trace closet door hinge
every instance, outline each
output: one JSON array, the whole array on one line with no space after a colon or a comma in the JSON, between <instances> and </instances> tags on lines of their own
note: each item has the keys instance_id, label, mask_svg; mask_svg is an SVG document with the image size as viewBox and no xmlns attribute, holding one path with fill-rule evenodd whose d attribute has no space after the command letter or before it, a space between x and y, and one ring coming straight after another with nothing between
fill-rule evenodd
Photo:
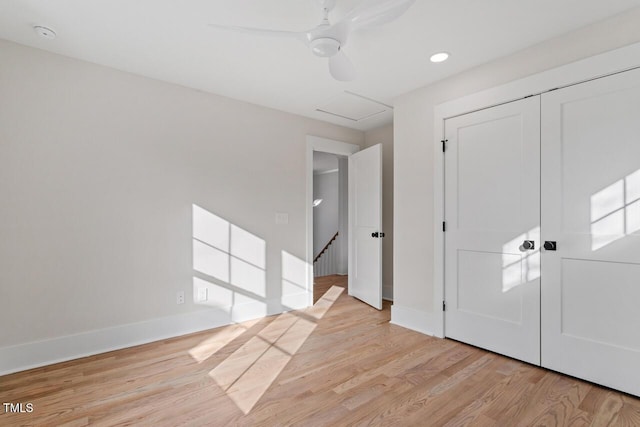
<instances>
[{"instance_id":1,"label":"closet door hinge","mask_svg":"<svg viewBox=\"0 0 640 427\"><path fill-rule=\"evenodd\" d=\"M446 140L441 140L442 146L442 152L444 153L446 150L446 143L449 141L445 139Z\"/></svg>"},{"instance_id":2,"label":"closet door hinge","mask_svg":"<svg viewBox=\"0 0 640 427\"><path fill-rule=\"evenodd\" d=\"M446 221L443 221L442 224L442 231L445 232L446 232Z\"/></svg>"},{"instance_id":3,"label":"closet door hinge","mask_svg":"<svg viewBox=\"0 0 640 427\"><path fill-rule=\"evenodd\" d=\"M442 305L442 310L443 312L446 311L446 301L443 300Z\"/></svg>"}]
</instances>

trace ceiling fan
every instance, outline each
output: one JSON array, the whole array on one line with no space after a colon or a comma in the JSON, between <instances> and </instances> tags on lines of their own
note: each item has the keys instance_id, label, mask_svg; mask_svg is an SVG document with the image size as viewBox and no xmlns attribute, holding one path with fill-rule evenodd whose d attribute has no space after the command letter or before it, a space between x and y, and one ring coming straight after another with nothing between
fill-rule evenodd
<instances>
[{"instance_id":1,"label":"ceiling fan","mask_svg":"<svg viewBox=\"0 0 640 427\"><path fill-rule=\"evenodd\" d=\"M329 58L329 67L330 73L336 80L347 81L355 79L356 72L352 63L343 51L351 33L360 29L376 27L392 21L400 17L416 0L364 0L333 25L329 20L329 13L333 10L336 0L313 0L322 9L323 19L319 25L309 30L300 32L272 30L246 27L208 24L214 28L258 35L281 37L297 39L307 45L316 56Z\"/></svg>"}]
</instances>

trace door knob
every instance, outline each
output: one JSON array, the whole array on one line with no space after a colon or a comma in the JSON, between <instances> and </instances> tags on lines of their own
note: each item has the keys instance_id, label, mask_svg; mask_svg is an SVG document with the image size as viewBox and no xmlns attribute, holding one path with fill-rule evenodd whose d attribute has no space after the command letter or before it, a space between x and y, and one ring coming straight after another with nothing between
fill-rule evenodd
<instances>
[{"instance_id":1,"label":"door knob","mask_svg":"<svg viewBox=\"0 0 640 427\"><path fill-rule=\"evenodd\" d=\"M555 251L557 250L556 245L556 241L545 241L543 246L545 250L551 251Z\"/></svg>"},{"instance_id":2,"label":"door knob","mask_svg":"<svg viewBox=\"0 0 640 427\"><path fill-rule=\"evenodd\" d=\"M374 232L370 235L374 238L378 238L379 237L379 233L378 232Z\"/></svg>"},{"instance_id":3,"label":"door knob","mask_svg":"<svg viewBox=\"0 0 640 427\"><path fill-rule=\"evenodd\" d=\"M532 240L525 240L522 245L522 248L525 250L531 250L535 249L535 242Z\"/></svg>"}]
</instances>

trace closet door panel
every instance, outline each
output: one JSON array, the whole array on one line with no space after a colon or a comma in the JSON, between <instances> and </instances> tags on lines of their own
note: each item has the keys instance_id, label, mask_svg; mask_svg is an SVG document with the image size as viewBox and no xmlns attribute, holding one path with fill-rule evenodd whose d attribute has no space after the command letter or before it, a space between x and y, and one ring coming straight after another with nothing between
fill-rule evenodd
<instances>
[{"instance_id":1,"label":"closet door panel","mask_svg":"<svg viewBox=\"0 0 640 427\"><path fill-rule=\"evenodd\" d=\"M539 297L539 202L539 97L534 97L448 119L445 124L447 146L445 154L445 215L447 222L445 237L445 297L447 304L445 315L445 335L449 337L532 363L539 364L539 318L540 314ZM534 248L527 249L522 246L525 240L534 241Z\"/></svg>"},{"instance_id":2,"label":"closet door panel","mask_svg":"<svg viewBox=\"0 0 640 427\"><path fill-rule=\"evenodd\" d=\"M542 240L557 241L556 251L543 251L541 261L542 270L541 309L542 365L546 367L640 396L640 269L640 71L633 70L547 93L542 96L541 219Z\"/></svg>"}]
</instances>

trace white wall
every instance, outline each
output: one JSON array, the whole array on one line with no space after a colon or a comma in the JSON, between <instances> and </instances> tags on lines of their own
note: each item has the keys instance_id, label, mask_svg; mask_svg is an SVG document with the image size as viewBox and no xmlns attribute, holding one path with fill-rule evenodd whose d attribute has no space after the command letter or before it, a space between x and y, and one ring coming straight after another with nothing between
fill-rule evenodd
<instances>
[{"instance_id":1,"label":"white wall","mask_svg":"<svg viewBox=\"0 0 640 427\"><path fill-rule=\"evenodd\" d=\"M0 296L0 373L185 332L307 303L304 286L306 241L305 136L310 134L357 144L364 143L364 133L94 65L0 40ZM194 241L193 204L204 208L200 219L205 222L198 237L205 240L218 225L231 233L232 242L222 251ZM194 280L210 282L208 304L193 303ZM204 264L223 259L222 265L202 268L210 274L194 271L194 250ZM275 213L289 213L288 225L276 225ZM176 306L176 291L185 291L187 303ZM216 268L231 269L232 277L226 282ZM241 289L257 278L263 289Z\"/></svg>"},{"instance_id":2,"label":"white wall","mask_svg":"<svg viewBox=\"0 0 640 427\"><path fill-rule=\"evenodd\" d=\"M364 146L369 147L378 144L382 144L383 167L383 230L385 234L382 247L383 253L383 298L393 301L393 243L394 239L393 226L393 206L394 198L393 193L394 171L393 148L393 124L385 126L366 132Z\"/></svg>"},{"instance_id":3,"label":"white wall","mask_svg":"<svg viewBox=\"0 0 640 427\"><path fill-rule=\"evenodd\" d=\"M433 325L438 323L434 316L441 316L441 301L434 299L434 288L442 284L433 284L434 262L434 201L433 196L434 150L433 143L439 143L434 137L434 107L438 104L493 87L590 56L640 41L640 8L531 47L504 58L486 64L453 77L407 94L396 99L394 105L394 283L394 304L392 308L392 322L428 333L433 333Z\"/></svg>"},{"instance_id":4,"label":"white wall","mask_svg":"<svg viewBox=\"0 0 640 427\"><path fill-rule=\"evenodd\" d=\"M337 170L332 172L326 173L314 174L314 199L322 199L322 203L314 208L314 258L318 254L335 234L338 230L339 224L339 175Z\"/></svg>"}]
</instances>

